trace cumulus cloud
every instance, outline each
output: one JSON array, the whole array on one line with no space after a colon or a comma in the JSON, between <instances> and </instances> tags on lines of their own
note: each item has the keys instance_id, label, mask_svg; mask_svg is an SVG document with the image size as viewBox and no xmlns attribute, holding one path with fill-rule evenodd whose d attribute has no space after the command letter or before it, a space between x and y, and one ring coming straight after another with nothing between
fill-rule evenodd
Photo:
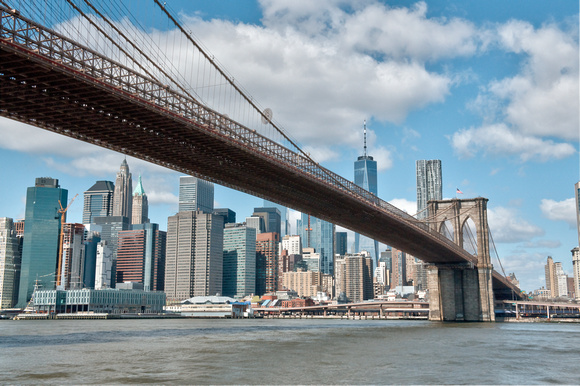
<instances>
[{"instance_id":1,"label":"cumulus cloud","mask_svg":"<svg viewBox=\"0 0 580 386\"><path fill-rule=\"evenodd\" d=\"M205 21L195 17L187 18L187 25L243 84L252 85L251 91L261 103L271 108L277 120L285 122L294 137L310 146L358 146L358 130L362 117L372 117L379 121L402 122L410 112L430 104L443 102L450 91L453 81L452 77L426 68L425 61L473 54L478 46L476 30L469 22L457 19L446 20L427 17L427 5L422 2L410 7L389 7L372 0L353 4L339 1L308 2L262 1L263 26L249 25L218 20Z\"/></svg>"},{"instance_id":2,"label":"cumulus cloud","mask_svg":"<svg viewBox=\"0 0 580 386\"><path fill-rule=\"evenodd\" d=\"M3 139L0 142L0 148L19 151L32 154L43 155L76 156L81 156L85 154L98 152L100 148L90 144L62 135L55 135L54 133L10 119L0 117L0 137Z\"/></svg>"},{"instance_id":3,"label":"cumulus cloud","mask_svg":"<svg viewBox=\"0 0 580 386\"><path fill-rule=\"evenodd\" d=\"M389 203L413 216L417 211L417 203L414 201L410 201L406 199L400 198L396 198L389 201Z\"/></svg>"},{"instance_id":4,"label":"cumulus cloud","mask_svg":"<svg viewBox=\"0 0 580 386\"><path fill-rule=\"evenodd\" d=\"M555 25L549 24L536 29L530 23L513 20L496 27L495 38L497 46L504 51L522 56L523 63L520 73L512 77L492 81L469 106L482 114L485 123L480 127L460 130L451 137L452 146L461 157L472 156L479 152L490 154L519 155L522 161L560 159L575 154L575 148L568 141L577 140L579 136L579 55L577 34L564 32Z\"/></svg>"},{"instance_id":5,"label":"cumulus cloud","mask_svg":"<svg viewBox=\"0 0 580 386\"><path fill-rule=\"evenodd\" d=\"M544 284L545 280L544 273L544 267L547 255L540 253L535 253L517 252L501 257L501 263L507 275L508 273L515 272L517 277L520 282L520 287L522 290L529 291L539 288L538 282ZM500 267L497 261L492 261L496 269Z\"/></svg>"},{"instance_id":6,"label":"cumulus cloud","mask_svg":"<svg viewBox=\"0 0 580 386\"><path fill-rule=\"evenodd\" d=\"M544 139L532 136L527 136L516 130L510 128L504 123L498 123L477 128L463 129L455 133L451 137L451 144L461 158L469 158L474 156L480 152L491 155L511 155L518 156L523 161L533 160L544 161L551 159L561 159L572 155L576 153L575 147L568 143L557 143L549 139Z\"/></svg>"},{"instance_id":7,"label":"cumulus cloud","mask_svg":"<svg viewBox=\"0 0 580 386\"><path fill-rule=\"evenodd\" d=\"M494 208L488 208L488 224L494 241L498 243L514 243L528 241L536 237L543 236L545 231L541 228L528 222L520 217L517 211L513 208L496 207Z\"/></svg>"},{"instance_id":8,"label":"cumulus cloud","mask_svg":"<svg viewBox=\"0 0 580 386\"><path fill-rule=\"evenodd\" d=\"M563 221L567 223L571 228L575 228L577 224L575 202L574 198L570 198L562 201L557 201L549 199L542 199L540 206L543 215L550 220L555 221Z\"/></svg>"}]
</instances>

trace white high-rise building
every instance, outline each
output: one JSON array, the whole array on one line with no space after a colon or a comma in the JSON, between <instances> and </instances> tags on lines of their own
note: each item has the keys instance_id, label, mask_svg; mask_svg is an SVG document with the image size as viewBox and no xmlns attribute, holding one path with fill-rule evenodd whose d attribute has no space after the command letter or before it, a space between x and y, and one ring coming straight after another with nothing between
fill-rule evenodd
<instances>
[{"instance_id":1,"label":"white high-rise building","mask_svg":"<svg viewBox=\"0 0 580 386\"><path fill-rule=\"evenodd\" d=\"M283 237L282 242L282 249L288 251L288 255L300 255L302 252L302 247L301 240L300 236L296 235L288 235Z\"/></svg>"},{"instance_id":2,"label":"white high-rise building","mask_svg":"<svg viewBox=\"0 0 580 386\"><path fill-rule=\"evenodd\" d=\"M109 248L107 241L100 241L97 246L96 256L95 279L95 289L104 289L112 287L112 272L114 260L113 257L113 252L111 248Z\"/></svg>"},{"instance_id":3,"label":"white high-rise building","mask_svg":"<svg viewBox=\"0 0 580 386\"><path fill-rule=\"evenodd\" d=\"M18 281L20 272L21 252L19 247L20 243L20 239L16 235L14 224L12 218L0 218L0 309L10 308L14 306L17 300L18 295L16 285Z\"/></svg>"},{"instance_id":4,"label":"white high-rise building","mask_svg":"<svg viewBox=\"0 0 580 386\"><path fill-rule=\"evenodd\" d=\"M571 252L572 252L572 260L573 266L574 282L575 298L580 300L580 249L579 247L575 247Z\"/></svg>"},{"instance_id":5,"label":"white high-rise building","mask_svg":"<svg viewBox=\"0 0 580 386\"><path fill-rule=\"evenodd\" d=\"M567 276L564 272L562 266L561 262L556 262L555 265L556 284L557 292L557 297L565 297L568 295Z\"/></svg>"},{"instance_id":6,"label":"white high-rise building","mask_svg":"<svg viewBox=\"0 0 580 386\"><path fill-rule=\"evenodd\" d=\"M179 195L179 212L188 211L202 211L206 213L213 213L214 207L214 184L210 182L194 177L187 176L180 176Z\"/></svg>"}]
</instances>

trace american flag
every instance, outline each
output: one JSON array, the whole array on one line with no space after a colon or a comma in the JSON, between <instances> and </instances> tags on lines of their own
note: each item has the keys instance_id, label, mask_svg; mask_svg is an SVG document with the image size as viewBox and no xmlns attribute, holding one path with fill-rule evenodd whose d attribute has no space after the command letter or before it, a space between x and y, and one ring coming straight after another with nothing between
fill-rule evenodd
<instances>
[{"instance_id":1,"label":"american flag","mask_svg":"<svg viewBox=\"0 0 580 386\"><path fill-rule=\"evenodd\" d=\"M456 190L457 195L458 194L463 194L463 193L458 187Z\"/></svg>"}]
</instances>

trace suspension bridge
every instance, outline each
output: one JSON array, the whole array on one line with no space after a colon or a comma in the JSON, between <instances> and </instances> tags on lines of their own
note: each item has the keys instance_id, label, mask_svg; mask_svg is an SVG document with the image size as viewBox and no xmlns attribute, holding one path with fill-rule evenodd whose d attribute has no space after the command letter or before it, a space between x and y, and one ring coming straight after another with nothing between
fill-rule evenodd
<instances>
[{"instance_id":1,"label":"suspension bridge","mask_svg":"<svg viewBox=\"0 0 580 386\"><path fill-rule=\"evenodd\" d=\"M491 266L485 199L475 199L476 205L466 205L471 200L455 200L443 210L430 208L429 221L420 221L315 162L273 118L271 110L260 106L194 37L164 4L154 0L157 12L172 25L171 33L151 33L121 2L68 0L50 2L30 1L25 2L0 0L0 115L112 150L276 202L352 230L411 254L434 267L430 282L438 296L440 313L434 312L433 319L493 320L493 291L497 299L519 295L519 291ZM463 249L464 229L468 218L476 222L477 253ZM458 288L464 288L465 296L453 300L453 310L443 310ZM442 233L443 224L454 221L453 241ZM457 304L474 302L478 308L467 317L465 307ZM477 289L477 296L467 295L469 285ZM455 215L443 214L451 210ZM452 272L450 280L445 272Z\"/></svg>"}]
</instances>

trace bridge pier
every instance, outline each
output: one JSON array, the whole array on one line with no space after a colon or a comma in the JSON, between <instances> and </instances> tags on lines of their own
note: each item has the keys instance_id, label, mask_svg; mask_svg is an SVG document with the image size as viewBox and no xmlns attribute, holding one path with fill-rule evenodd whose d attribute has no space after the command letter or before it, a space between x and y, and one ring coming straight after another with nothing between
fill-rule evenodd
<instances>
[{"instance_id":1,"label":"bridge pier","mask_svg":"<svg viewBox=\"0 0 580 386\"><path fill-rule=\"evenodd\" d=\"M494 304L492 285L492 269L488 267L475 267L468 265L430 265L428 270L429 306L429 320L436 321L447 321L488 322L495 321Z\"/></svg>"}]
</instances>

